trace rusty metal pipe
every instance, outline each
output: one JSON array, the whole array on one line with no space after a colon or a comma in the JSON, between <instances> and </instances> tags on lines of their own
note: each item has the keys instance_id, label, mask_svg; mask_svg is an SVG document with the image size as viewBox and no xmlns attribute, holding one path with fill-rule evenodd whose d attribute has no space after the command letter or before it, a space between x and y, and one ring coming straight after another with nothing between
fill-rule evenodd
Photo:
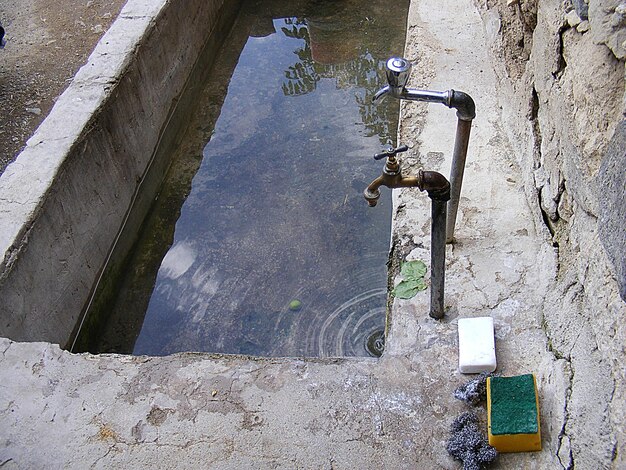
<instances>
[{"instance_id":1,"label":"rusty metal pipe","mask_svg":"<svg viewBox=\"0 0 626 470\"><path fill-rule=\"evenodd\" d=\"M429 315L435 319L442 319L444 315L445 266L446 234L446 223L447 201L430 197L432 200L431 215L432 213L431 237L431 275L430 310Z\"/></svg>"},{"instance_id":2,"label":"rusty metal pipe","mask_svg":"<svg viewBox=\"0 0 626 470\"><path fill-rule=\"evenodd\" d=\"M435 171L423 171L419 170L419 176L422 180L420 189L427 191L430 198L444 201L448 201L450 198L451 184L443 175Z\"/></svg>"},{"instance_id":3,"label":"rusty metal pipe","mask_svg":"<svg viewBox=\"0 0 626 470\"><path fill-rule=\"evenodd\" d=\"M364 191L364 196L371 208L376 205L380 196L380 186L386 186L390 188L415 187L427 192L432 201L431 244L431 287L430 310L429 314L432 318L441 319L444 315L445 258L447 205L450 198L451 187L449 181L439 172L419 170L417 176L403 176L399 162L395 158L396 148L387 155L387 161L382 174L373 181Z\"/></svg>"},{"instance_id":4,"label":"rusty metal pipe","mask_svg":"<svg viewBox=\"0 0 626 470\"><path fill-rule=\"evenodd\" d=\"M430 310L429 315L435 319L440 319L444 317L445 264L447 212L448 200L450 200L450 194L451 186L447 179L438 172L430 171L424 171L422 174L422 180L423 189L427 191L432 202L431 211L431 284Z\"/></svg>"}]
</instances>

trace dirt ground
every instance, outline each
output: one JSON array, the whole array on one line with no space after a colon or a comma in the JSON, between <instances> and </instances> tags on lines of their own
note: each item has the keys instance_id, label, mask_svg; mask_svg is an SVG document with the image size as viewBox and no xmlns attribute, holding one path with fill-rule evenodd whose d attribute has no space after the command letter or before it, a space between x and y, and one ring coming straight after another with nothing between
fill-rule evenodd
<instances>
[{"instance_id":1,"label":"dirt ground","mask_svg":"<svg viewBox=\"0 0 626 470\"><path fill-rule=\"evenodd\" d=\"M6 31L6 47L0 50L0 174L5 170L6 166L16 158L28 139L50 111L56 99L65 89L78 69L83 65L98 41L119 13L126 0L0 0L0 21Z\"/></svg>"}]
</instances>

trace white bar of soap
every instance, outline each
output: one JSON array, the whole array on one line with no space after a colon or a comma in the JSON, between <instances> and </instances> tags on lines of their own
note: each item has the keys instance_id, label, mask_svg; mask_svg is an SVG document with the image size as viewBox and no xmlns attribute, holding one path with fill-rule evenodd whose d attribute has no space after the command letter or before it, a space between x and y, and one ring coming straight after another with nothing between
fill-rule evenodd
<instances>
[{"instance_id":1,"label":"white bar of soap","mask_svg":"<svg viewBox=\"0 0 626 470\"><path fill-rule=\"evenodd\" d=\"M466 318L458 320L459 350L459 369L461 373L479 373L484 371L493 372L496 368L495 344L493 319L490 317L478 317L476 318Z\"/></svg>"}]
</instances>

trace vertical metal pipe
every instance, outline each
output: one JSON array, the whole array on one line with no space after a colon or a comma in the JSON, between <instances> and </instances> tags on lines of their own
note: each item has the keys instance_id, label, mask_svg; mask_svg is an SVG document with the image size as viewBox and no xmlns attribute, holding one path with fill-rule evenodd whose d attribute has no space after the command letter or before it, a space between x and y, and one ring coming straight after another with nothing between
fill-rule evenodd
<instances>
[{"instance_id":1,"label":"vertical metal pipe","mask_svg":"<svg viewBox=\"0 0 626 470\"><path fill-rule=\"evenodd\" d=\"M450 178L451 190L450 195L449 208L447 216L447 223L446 242L451 243L453 239L456 219L459 203L467 152L472 122L471 120L458 119Z\"/></svg>"},{"instance_id":2,"label":"vertical metal pipe","mask_svg":"<svg viewBox=\"0 0 626 470\"><path fill-rule=\"evenodd\" d=\"M445 272L446 231L447 202L431 197L432 203L431 253L431 289L430 316L435 319L441 319L444 315L444 294Z\"/></svg>"}]
</instances>

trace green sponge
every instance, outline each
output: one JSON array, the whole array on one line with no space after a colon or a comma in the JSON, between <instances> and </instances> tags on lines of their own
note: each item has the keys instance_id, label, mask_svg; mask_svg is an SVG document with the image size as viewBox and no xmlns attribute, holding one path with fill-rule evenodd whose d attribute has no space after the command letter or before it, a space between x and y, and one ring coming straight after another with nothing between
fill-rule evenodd
<instances>
[{"instance_id":1,"label":"green sponge","mask_svg":"<svg viewBox=\"0 0 626 470\"><path fill-rule=\"evenodd\" d=\"M489 430L489 443L501 452L541 451L541 443L538 398L535 376L531 374L511 377L488 377L487 383L488 424Z\"/></svg>"}]
</instances>

